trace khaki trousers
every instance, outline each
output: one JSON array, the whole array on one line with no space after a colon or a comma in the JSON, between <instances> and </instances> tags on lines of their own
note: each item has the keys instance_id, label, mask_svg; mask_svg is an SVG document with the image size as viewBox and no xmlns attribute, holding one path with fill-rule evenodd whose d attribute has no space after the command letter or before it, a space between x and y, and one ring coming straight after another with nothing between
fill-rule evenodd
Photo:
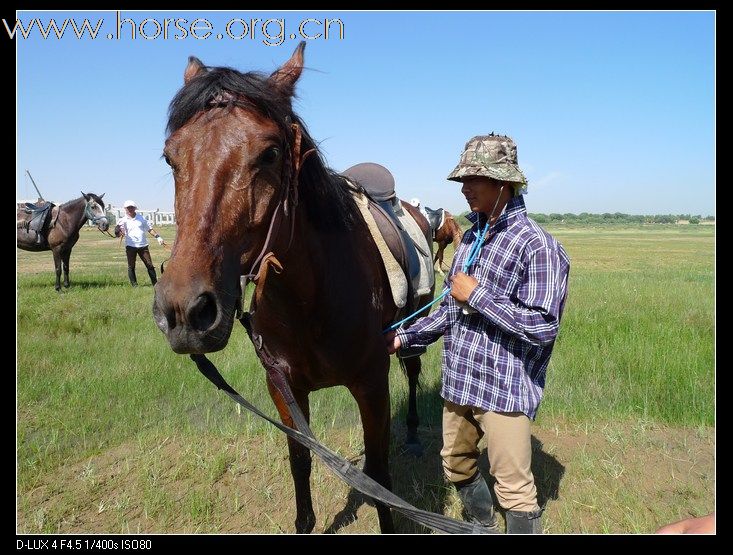
<instances>
[{"instance_id":1,"label":"khaki trousers","mask_svg":"<svg viewBox=\"0 0 733 555\"><path fill-rule=\"evenodd\" d=\"M538 509L536 489L531 468L531 444L530 419L521 412L509 413L488 412L478 408L458 405L445 400L443 411L443 447L441 451L442 463L446 477L452 482L457 483L473 478L478 471L479 441L485 434L487 439L487 451L490 467L490 473L496 478L495 493L502 508L515 511L533 511Z\"/></svg>"}]
</instances>

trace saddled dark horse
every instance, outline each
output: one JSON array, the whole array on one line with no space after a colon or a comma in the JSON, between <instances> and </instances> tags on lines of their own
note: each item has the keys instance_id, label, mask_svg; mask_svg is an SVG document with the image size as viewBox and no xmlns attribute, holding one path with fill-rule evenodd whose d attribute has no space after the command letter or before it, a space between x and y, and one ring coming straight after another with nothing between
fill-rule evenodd
<instances>
[{"instance_id":1,"label":"saddled dark horse","mask_svg":"<svg viewBox=\"0 0 733 555\"><path fill-rule=\"evenodd\" d=\"M388 458L390 436L389 361L382 332L397 314L380 254L343 177L326 167L313 139L292 109L291 99L303 66L303 42L288 61L269 77L259 73L241 73L229 68L209 68L191 57L184 73L184 85L171 102L164 156L175 178L175 205L178 233L170 261L155 289L154 318L175 352L204 354L227 346L241 293L240 276L258 274L251 313L252 329L271 357L289 369L287 379L306 419L309 414L309 392L338 385L347 387L357 402L363 424L366 474L390 489ZM295 524L297 532L310 533L316 522L310 491L311 455L307 448L287 439L295 488L297 514ZM416 441L418 420L414 395L420 369L419 356L404 359L409 381L408 441ZM294 421L268 373L267 386L284 423L294 427ZM389 508L377 503L381 531L394 531ZM432 245L427 220L404 201L401 205L419 221L428 245Z\"/></svg>"},{"instance_id":2,"label":"saddled dark horse","mask_svg":"<svg viewBox=\"0 0 733 555\"><path fill-rule=\"evenodd\" d=\"M425 211L427 215L433 231L433 241L439 245L434 257L433 264L438 263L438 271L444 276L444 265L443 261L445 248L452 243L456 250L462 239L463 232L452 214L442 208L434 210L425 207Z\"/></svg>"},{"instance_id":3,"label":"saddled dark horse","mask_svg":"<svg viewBox=\"0 0 733 555\"><path fill-rule=\"evenodd\" d=\"M58 206L51 208L48 221L39 232L43 235L39 240L37 232L29 228L29 221L33 215L27 213L25 208L17 208L17 247L24 250L37 252L51 250L53 255L56 276L55 288L58 292L61 288L61 277L62 269L64 275L63 286L69 288L69 263L71 251L79 238L79 231L86 222L90 221L96 225L100 231L107 231L109 226L104 209L103 194L98 196L93 193L82 193L82 196Z\"/></svg>"}]
</instances>

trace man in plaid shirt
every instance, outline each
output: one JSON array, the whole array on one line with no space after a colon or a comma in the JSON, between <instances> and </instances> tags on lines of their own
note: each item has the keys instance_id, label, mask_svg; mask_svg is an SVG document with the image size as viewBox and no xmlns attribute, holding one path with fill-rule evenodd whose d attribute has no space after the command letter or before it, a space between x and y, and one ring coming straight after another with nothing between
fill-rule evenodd
<instances>
[{"instance_id":1,"label":"man in plaid shirt","mask_svg":"<svg viewBox=\"0 0 733 555\"><path fill-rule=\"evenodd\" d=\"M446 477L456 486L467 513L491 533L499 530L490 490L478 469L478 441L486 434L490 473L496 478L495 493L506 515L506 533L541 533L541 514L531 467L531 442L530 421L535 419L544 389L546 372L567 295L569 259L562 246L527 215L523 197L528 182L518 166L516 145L511 138L494 134L472 138L465 147L459 163L447 179L462 182L462 191L472 212L468 217L473 226L457 249L446 285L451 290L434 313L386 336L389 353L399 348L428 345L443 336L441 395L444 399L442 463Z\"/></svg>"}]
</instances>

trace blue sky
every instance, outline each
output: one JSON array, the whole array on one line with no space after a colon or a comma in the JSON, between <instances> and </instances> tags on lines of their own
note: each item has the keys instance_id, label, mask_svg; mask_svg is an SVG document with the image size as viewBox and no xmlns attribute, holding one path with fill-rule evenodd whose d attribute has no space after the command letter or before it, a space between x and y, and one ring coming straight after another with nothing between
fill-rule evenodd
<instances>
[{"instance_id":1,"label":"blue sky","mask_svg":"<svg viewBox=\"0 0 733 555\"><path fill-rule=\"evenodd\" d=\"M123 24L121 39L116 38L116 12L19 12L18 17L26 29L34 17L47 27L52 16L60 27L67 17L79 24L88 17L94 27L102 19L97 39L76 38L69 23L62 40L53 35L44 40L34 25L27 37L17 36L17 198L36 197L24 170L29 169L47 199L64 201L79 195L79 190L106 193L105 199L117 205L133 197L141 208L173 209L174 179L161 158L168 104L181 84L188 55L196 55L207 65L270 72L287 60L300 38L289 38L306 19L343 21L344 39L338 39L338 25L331 24L328 41L324 37L308 40L305 52L307 69L298 83L296 108L333 169L340 171L358 162L380 162L395 174L398 194L403 198L419 197L425 205L460 213L467 209L459 184L445 180L469 137L494 131L512 136L517 142L520 165L530 181L526 200L530 212L625 212L630 214L715 214L715 14L711 12L305 12L122 11L121 17L140 23L149 17L162 25L165 19L185 19L188 28L197 17L211 22L212 36L177 39L182 33L169 23L169 38L143 39L138 29L133 41L130 24ZM271 21L263 34L261 21L239 41L224 34L226 23L233 19ZM311 20L304 29L309 36L314 36L322 29ZM150 38L157 32L151 19L142 30ZM230 28L231 35L242 34L243 26L235 21Z\"/></svg>"}]
</instances>

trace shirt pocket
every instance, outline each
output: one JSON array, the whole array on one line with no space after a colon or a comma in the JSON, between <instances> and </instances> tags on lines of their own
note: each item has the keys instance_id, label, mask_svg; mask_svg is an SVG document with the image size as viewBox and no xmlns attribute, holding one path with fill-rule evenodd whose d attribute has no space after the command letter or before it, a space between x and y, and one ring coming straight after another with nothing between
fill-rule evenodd
<instances>
[{"instance_id":1,"label":"shirt pocket","mask_svg":"<svg viewBox=\"0 0 733 555\"><path fill-rule=\"evenodd\" d=\"M491 344L486 330L469 329L463 337L466 355L466 364L472 380L479 381L490 387L500 387L501 379L497 366L497 360L492 351ZM471 318L482 318L477 315L472 315Z\"/></svg>"},{"instance_id":2,"label":"shirt pocket","mask_svg":"<svg viewBox=\"0 0 733 555\"><path fill-rule=\"evenodd\" d=\"M518 282L518 277L516 269L516 264L496 264L482 259L476 264L474 276L479 282L483 286L489 289L492 293L504 296L508 296L516 287Z\"/></svg>"}]
</instances>

